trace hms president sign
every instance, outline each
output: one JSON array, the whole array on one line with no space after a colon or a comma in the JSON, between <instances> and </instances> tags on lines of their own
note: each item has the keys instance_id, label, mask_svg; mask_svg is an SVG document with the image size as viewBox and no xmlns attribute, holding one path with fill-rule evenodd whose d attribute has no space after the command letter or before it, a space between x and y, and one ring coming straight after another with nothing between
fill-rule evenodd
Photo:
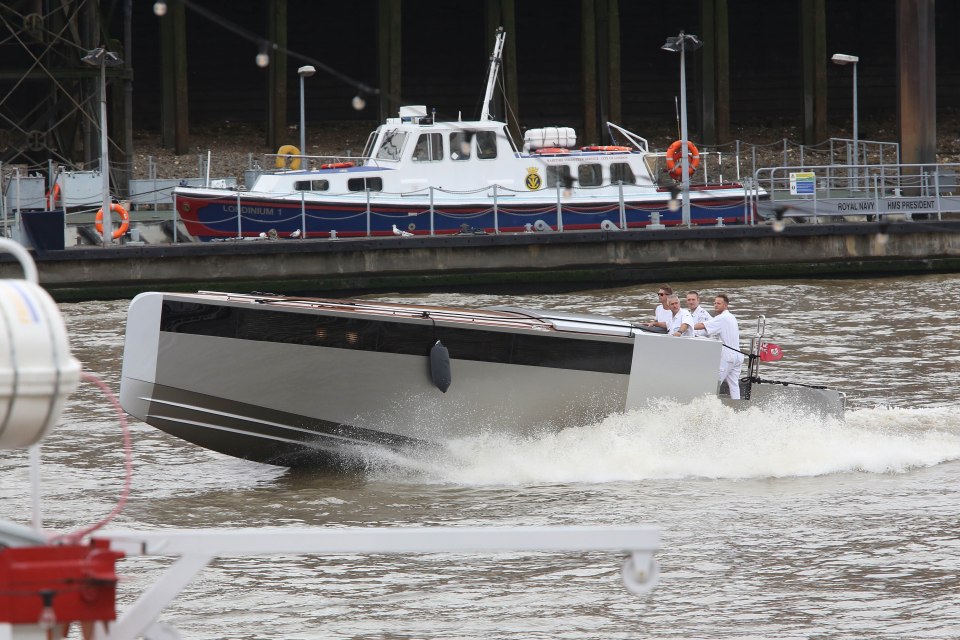
<instances>
[{"instance_id":1,"label":"hms president sign","mask_svg":"<svg viewBox=\"0 0 960 640\"><path fill-rule=\"evenodd\" d=\"M817 211L824 214L895 213L935 212L937 208L936 198L930 197L914 198L898 197L897 198L865 199L827 199L817 202Z\"/></svg>"},{"instance_id":2,"label":"hms president sign","mask_svg":"<svg viewBox=\"0 0 960 640\"><path fill-rule=\"evenodd\" d=\"M937 213L938 203L936 197L893 197L891 198L862 198L858 199L848 198L803 199L777 200L777 204L785 205L794 212L804 215L843 215ZM939 211L960 211L960 198L950 197L940 197Z\"/></svg>"}]
</instances>

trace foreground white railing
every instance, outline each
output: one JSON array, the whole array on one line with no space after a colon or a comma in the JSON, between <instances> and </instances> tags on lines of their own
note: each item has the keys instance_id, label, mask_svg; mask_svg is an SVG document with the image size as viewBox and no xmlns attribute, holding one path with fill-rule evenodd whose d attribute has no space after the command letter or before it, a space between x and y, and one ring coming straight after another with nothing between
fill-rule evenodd
<instances>
[{"instance_id":1,"label":"foreground white railing","mask_svg":"<svg viewBox=\"0 0 960 640\"><path fill-rule=\"evenodd\" d=\"M609 551L628 554L620 571L626 588L633 593L644 594L655 588L659 578L659 567L653 555L660 545L659 528L646 526L585 527L511 527L507 528L459 527L351 528L285 528L134 531L108 531L95 534L95 540L107 541L112 549L130 556L156 555L179 556L178 560L107 629L98 623L94 637L100 640L125 640L140 637L172 637L170 627L156 622L161 612L197 574L217 558L270 554L307 554L316 555L418 553L486 553L506 551L545 551L564 552Z\"/></svg>"}]
</instances>

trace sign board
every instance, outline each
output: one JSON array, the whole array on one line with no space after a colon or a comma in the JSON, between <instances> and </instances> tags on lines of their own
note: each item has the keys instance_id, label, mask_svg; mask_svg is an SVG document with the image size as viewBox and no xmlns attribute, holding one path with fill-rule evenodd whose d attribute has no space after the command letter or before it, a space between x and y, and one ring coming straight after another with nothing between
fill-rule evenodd
<instances>
[{"instance_id":1,"label":"sign board","mask_svg":"<svg viewBox=\"0 0 960 640\"><path fill-rule=\"evenodd\" d=\"M938 204L938 199L934 197L904 197L871 198L821 198L816 200L806 199L778 199L774 203L788 209L788 215L817 215L832 216L907 214L935 214L939 211L960 211L960 197L941 197Z\"/></svg>"},{"instance_id":2,"label":"sign board","mask_svg":"<svg viewBox=\"0 0 960 640\"><path fill-rule=\"evenodd\" d=\"M816 181L816 174L813 172L792 172L789 174L790 182L790 191L791 195L815 195Z\"/></svg>"}]
</instances>

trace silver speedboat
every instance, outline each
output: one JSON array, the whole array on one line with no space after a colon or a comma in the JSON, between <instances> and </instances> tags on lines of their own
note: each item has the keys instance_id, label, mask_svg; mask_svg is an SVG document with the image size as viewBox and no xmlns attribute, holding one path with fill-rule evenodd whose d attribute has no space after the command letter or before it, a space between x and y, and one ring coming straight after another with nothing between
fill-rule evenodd
<instances>
[{"instance_id":1,"label":"silver speedboat","mask_svg":"<svg viewBox=\"0 0 960 640\"><path fill-rule=\"evenodd\" d=\"M722 344L709 338L678 338L652 333L617 318L517 308L462 309L374 302L206 292L183 294L150 292L135 297L129 309L121 386L121 403L127 412L155 427L203 447L237 457L278 465L341 468L357 458L361 447L418 448L487 431L504 431L520 435L589 424L610 414L643 407L652 400L665 397L684 402L716 391ZM776 392L779 385L762 385Z\"/></svg>"}]
</instances>

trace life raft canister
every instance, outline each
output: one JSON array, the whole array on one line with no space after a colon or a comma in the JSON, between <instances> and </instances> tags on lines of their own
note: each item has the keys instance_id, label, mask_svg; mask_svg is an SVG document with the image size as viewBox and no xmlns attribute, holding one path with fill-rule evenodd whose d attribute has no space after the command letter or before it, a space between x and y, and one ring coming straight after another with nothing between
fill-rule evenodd
<instances>
[{"instance_id":1,"label":"life raft canister","mask_svg":"<svg viewBox=\"0 0 960 640\"><path fill-rule=\"evenodd\" d=\"M682 175L682 153L681 148L683 144L681 140L677 140L666 150L666 165L668 174L676 180L681 180ZM688 167L688 174L693 175L700 162L700 157L698 149L689 139L687 143Z\"/></svg>"},{"instance_id":2,"label":"life raft canister","mask_svg":"<svg viewBox=\"0 0 960 640\"><path fill-rule=\"evenodd\" d=\"M277 152L275 162L275 168L282 169L298 170L301 165L300 151L295 145L282 145Z\"/></svg>"},{"instance_id":3,"label":"life raft canister","mask_svg":"<svg viewBox=\"0 0 960 640\"><path fill-rule=\"evenodd\" d=\"M123 236L129 228L129 222L130 218L128 212L120 205L116 203L111 203L110 208L112 212L114 211L119 214L121 221L119 228L113 231L112 238L117 239ZM101 207L96 214L96 228L97 232L102 234L103 230L103 210Z\"/></svg>"}]
</instances>

